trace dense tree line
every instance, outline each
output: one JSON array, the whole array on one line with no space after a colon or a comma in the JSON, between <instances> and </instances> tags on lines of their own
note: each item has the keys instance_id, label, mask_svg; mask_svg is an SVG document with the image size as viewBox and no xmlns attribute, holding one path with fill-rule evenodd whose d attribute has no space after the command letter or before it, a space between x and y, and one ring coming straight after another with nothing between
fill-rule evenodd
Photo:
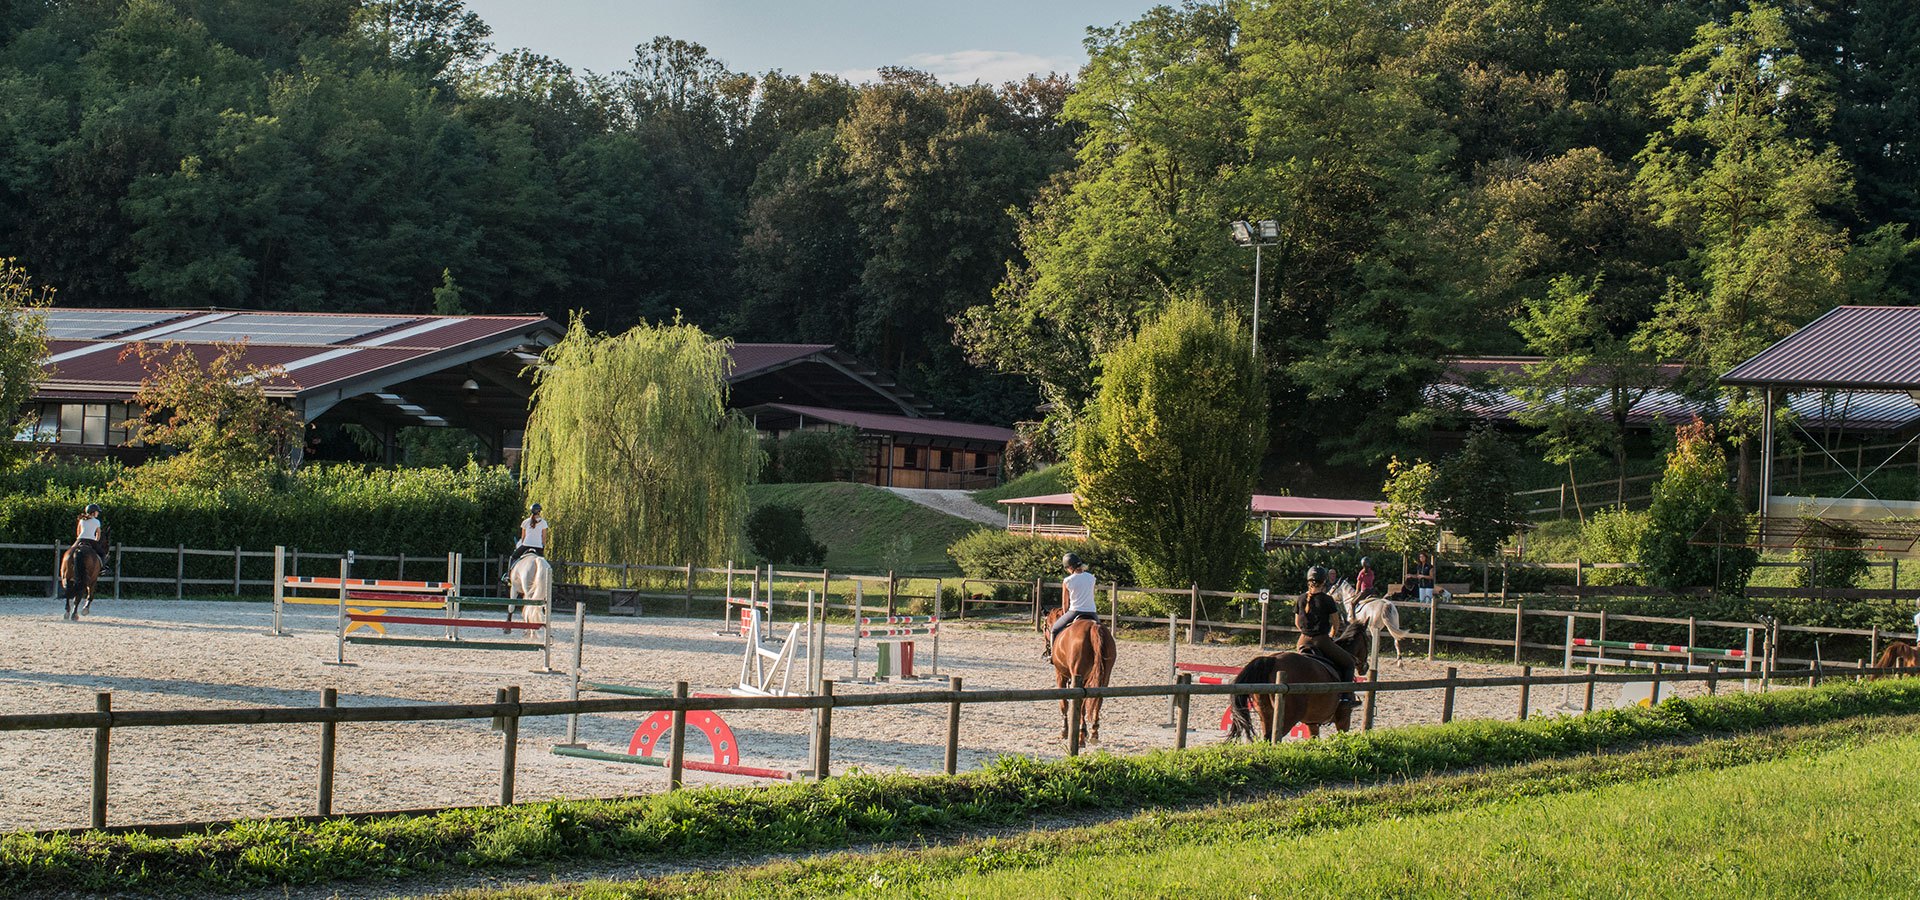
<instances>
[{"instance_id":1,"label":"dense tree line","mask_svg":"<svg viewBox=\"0 0 1920 900\"><path fill-rule=\"evenodd\" d=\"M955 414L1003 421L1027 416L1039 397L1070 418L1095 394L1099 359L1176 298L1195 297L1244 318L1252 285L1253 255L1227 241L1229 220L1277 218L1283 234L1265 253L1260 361L1269 379L1272 447L1282 455L1379 460L1406 449L1434 419L1420 397L1447 354L1553 352L1614 373L1609 398L1631 398L1657 358L1688 361L1704 397L1709 376L1839 301L1905 302L1920 279L1912 254L1920 185L1913 140L1920 125L1920 12L1906 0L1250 0L1165 6L1092 34L1080 73L999 86L951 86L907 70L859 86L827 75L739 74L698 46L662 37L640 44L628 69L586 74L530 51L494 49L486 25L452 0L0 0L0 247L70 304L430 311L437 297L475 312L583 310L603 330L674 316L744 340L833 341L890 369ZM1555 460L1618 454L1617 433L1546 409L1566 366L1529 375ZM1756 398L1729 395L1727 435L1752 433Z\"/></svg>"}]
</instances>

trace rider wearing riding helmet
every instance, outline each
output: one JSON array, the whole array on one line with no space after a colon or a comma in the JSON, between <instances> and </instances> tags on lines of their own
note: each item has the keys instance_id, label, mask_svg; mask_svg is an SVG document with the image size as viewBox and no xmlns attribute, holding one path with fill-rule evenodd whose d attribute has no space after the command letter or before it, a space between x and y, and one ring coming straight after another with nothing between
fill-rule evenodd
<instances>
[{"instance_id":1,"label":"rider wearing riding helmet","mask_svg":"<svg viewBox=\"0 0 1920 900\"><path fill-rule=\"evenodd\" d=\"M84 547L96 554L103 564L107 558L107 528L101 516L101 507L96 503L89 503L77 519L76 526L75 545Z\"/></svg>"},{"instance_id":2,"label":"rider wearing riding helmet","mask_svg":"<svg viewBox=\"0 0 1920 900\"><path fill-rule=\"evenodd\" d=\"M1069 573L1062 581L1062 605L1065 612L1055 622L1046 635L1046 647L1043 658L1051 659L1052 639L1073 622L1082 619L1098 620L1095 592L1096 579L1087 569L1086 565L1075 553L1066 553L1062 559L1063 565Z\"/></svg>"},{"instance_id":3,"label":"rider wearing riding helmet","mask_svg":"<svg viewBox=\"0 0 1920 900\"><path fill-rule=\"evenodd\" d=\"M544 550L547 543L548 521L543 518L541 504L536 502L530 505L529 515L521 524L515 547L508 561L507 568L509 572L521 557L530 554L544 556Z\"/></svg>"},{"instance_id":4,"label":"rider wearing riding helmet","mask_svg":"<svg viewBox=\"0 0 1920 900\"><path fill-rule=\"evenodd\" d=\"M1335 664L1339 680L1345 682L1353 681L1356 660L1332 638L1344 626L1340 605L1325 591L1329 578L1327 568L1317 565L1310 568L1307 575L1308 590L1297 599L1295 609L1295 627L1301 632L1296 648L1302 652L1314 651ZM1342 705L1352 705L1356 703L1351 692L1341 696Z\"/></svg>"},{"instance_id":5,"label":"rider wearing riding helmet","mask_svg":"<svg viewBox=\"0 0 1920 900\"><path fill-rule=\"evenodd\" d=\"M1355 584L1356 596L1360 598L1367 598L1375 593L1376 579L1376 574L1369 557L1362 557L1359 562L1359 569L1355 577Z\"/></svg>"}]
</instances>

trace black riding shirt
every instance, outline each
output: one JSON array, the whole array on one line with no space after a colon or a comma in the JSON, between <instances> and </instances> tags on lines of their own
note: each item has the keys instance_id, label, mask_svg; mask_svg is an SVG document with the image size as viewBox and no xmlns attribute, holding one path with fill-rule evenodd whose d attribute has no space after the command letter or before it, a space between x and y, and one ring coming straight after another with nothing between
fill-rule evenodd
<instances>
[{"instance_id":1,"label":"black riding shirt","mask_svg":"<svg viewBox=\"0 0 1920 900\"><path fill-rule=\"evenodd\" d=\"M1331 636L1332 625L1339 608L1336 601L1329 595L1323 592L1311 592L1301 596L1296 603L1296 614L1304 616L1304 634L1311 636Z\"/></svg>"}]
</instances>

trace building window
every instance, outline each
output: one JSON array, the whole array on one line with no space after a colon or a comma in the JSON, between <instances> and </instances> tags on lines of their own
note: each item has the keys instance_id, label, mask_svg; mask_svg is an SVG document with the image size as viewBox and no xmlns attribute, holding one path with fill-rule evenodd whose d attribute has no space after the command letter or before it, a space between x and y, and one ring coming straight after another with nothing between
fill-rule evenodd
<instances>
[{"instance_id":1,"label":"building window","mask_svg":"<svg viewBox=\"0 0 1920 900\"><path fill-rule=\"evenodd\" d=\"M939 450L937 454L938 463L937 470L942 471L951 471L953 468L953 455L952 451L946 450Z\"/></svg>"},{"instance_id":2,"label":"building window","mask_svg":"<svg viewBox=\"0 0 1920 900\"><path fill-rule=\"evenodd\" d=\"M87 446L120 446L134 443L133 434L139 424L139 412L133 405L122 403L42 404L37 425L25 438L38 441Z\"/></svg>"},{"instance_id":3,"label":"building window","mask_svg":"<svg viewBox=\"0 0 1920 900\"><path fill-rule=\"evenodd\" d=\"M919 448L915 447L905 447L903 450L903 468L919 468Z\"/></svg>"}]
</instances>

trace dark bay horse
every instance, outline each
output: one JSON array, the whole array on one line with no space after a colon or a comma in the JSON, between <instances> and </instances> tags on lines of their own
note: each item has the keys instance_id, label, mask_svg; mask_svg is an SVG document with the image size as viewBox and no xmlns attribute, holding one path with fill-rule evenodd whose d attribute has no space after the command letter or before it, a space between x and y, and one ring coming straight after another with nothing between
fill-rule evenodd
<instances>
[{"instance_id":1,"label":"dark bay horse","mask_svg":"<svg viewBox=\"0 0 1920 900\"><path fill-rule=\"evenodd\" d=\"M63 619L76 620L89 611L94 591L102 566L102 559L91 547L77 542L65 552L62 559L59 583L60 595L64 601Z\"/></svg>"},{"instance_id":2,"label":"dark bay horse","mask_svg":"<svg viewBox=\"0 0 1920 900\"><path fill-rule=\"evenodd\" d=\"M1335 693L1316 694L1260 695L1235 694L1231 697L1232 719L1229 740L1253 739L1254 733L1249 710L1250 699L1257 706L1261 720L1261 736L1268 741L1282 739L1299 723L1306 723L1313 737L1318 737L1320 726L1330 723L1343 732L1350 728L1352 707L1341 706ZM1254 657L1234 678L1234 684L1273 684L1283 679L1286 684L1316 684L1337 682L1335 673L1312 656L1296 651ZM1356 674L1366 674L1369 670L1370 635L1367 628L1350 623L1336 641L1354 657ZM1276 697L1283 697L1276 717Z\"/></svg>"},{"instance_id":3,"label":"dark bay horse","mask_svg":"<svg viewBox=\"0 0 1920 900\"><path fill-rule=\"evenodd\" d=\"M1116 643L1112 634L1099 621L1083 619L1071 624L1053 639L1051 656L1056 678L1056 687L1066 687L1077 682L1088 687L1108 686L1116 655ZM1099 739L1099 717L1102 700L1096 696L1083 701L1082 718L1078 726L1085 743L1097 743ZM1068 737L1070 701L1063 699L1061 705L1063 724L1060 736L1063 740ZM1044 634L1063 613L1057 608L1047 616L1041 627Z\"/></svg>"}]
</instances>

